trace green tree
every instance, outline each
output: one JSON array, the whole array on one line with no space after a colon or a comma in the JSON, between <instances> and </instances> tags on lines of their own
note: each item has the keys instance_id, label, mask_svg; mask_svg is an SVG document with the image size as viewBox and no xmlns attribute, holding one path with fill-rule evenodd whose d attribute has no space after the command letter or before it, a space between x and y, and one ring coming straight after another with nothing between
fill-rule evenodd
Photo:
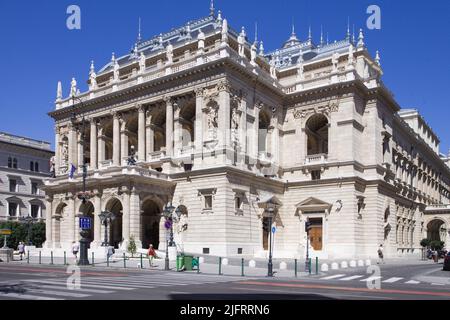
<instances>
[{"instance_id":1,"label":"green tree","mask_svg":"<svg viewBox=\"0 0 450 320\"><path fill-rule=\"evenodd\" d=\"M133 258L135 253L136 255L137 249L136 244L133 236L131 236L127 247L127 251L132 255Z\"/></svg>"},{"instance_id":2,"label":"green tree","mask_svg":"<svg viewBox=\"0 0 450 320\"><path fill-rule=\"evenodd\" d=\"M12 235L7 237L7 244L9 248L17 249L19 242L27 243L28 235L28 225L26 224L14 221L7 221L5 222L0 222L0 229L8 229L12 230ZM33 245L40 248L45 241L45 223L39 222L32 225L30 232L30 239ZM0 242L3 243L3 241Z\"/></svg>"},{"instance_id":3,"label":"green tree","mask_svg":"<svg viewBox=\"0 0 450 320\"><path fill-rule=\"evenodd\" d=\"M429 239L425 238L421 240L420 245L424 248L429 247L431 241Z\"/></svg>"},{"instance_id":4,"label":"green tree","mask_svg":"<svg viewBox=\"0 0 450 320\"><path fill-rule=\"evenodd\" d=\"M430 242L430 247L431 245L432 250L442 250L445 244L444 242L437 240Z\"/></svg>"}]
</instances>

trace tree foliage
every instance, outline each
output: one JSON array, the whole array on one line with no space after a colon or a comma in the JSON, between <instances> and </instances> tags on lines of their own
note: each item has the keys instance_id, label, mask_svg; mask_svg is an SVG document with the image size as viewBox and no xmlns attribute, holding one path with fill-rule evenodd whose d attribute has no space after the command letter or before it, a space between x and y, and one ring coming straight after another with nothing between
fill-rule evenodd
<instances>
[{"instance_id":1,"label":"tree foliage","mask_svg":"<svg viewBox=\"0 0 450 320\"><path fill-rule=\"evenodd\" d=\"M16 249L20 241L27 244L28 236L28 226L26 223L22 223L14 221L7 221L5 222L0 222L0 229L8 229L12 230L12 235L7 237L7 246L10 248ZM45 241L45 223L40 222L32 224L30 231L30 239L33 245L40 248ZM3 238L1 242L1 248L3 245Z\"/></svg>"},{"instance_id":2,"label":"tree foliage","mask_svg":"<svg viewBox=\"0 0 450 320\"><path fill-rule=\"evenodd\" d=\"M133 236L131 236L127 247L127 251L132 255L133 258L137 251L136 243Z\"/></svg>"}]
</instances>

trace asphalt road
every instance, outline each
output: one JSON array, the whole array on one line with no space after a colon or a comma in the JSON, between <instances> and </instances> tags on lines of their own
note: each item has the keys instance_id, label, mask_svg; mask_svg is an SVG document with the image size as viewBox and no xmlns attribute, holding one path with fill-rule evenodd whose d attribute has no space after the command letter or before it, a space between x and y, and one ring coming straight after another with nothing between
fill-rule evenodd
<instances>
[{"instance_id":1,"label":"asphalt road","mask_svg":"<svg viewBox=\"0 0 450 320\"><path fill-rule=\"evenodd\" d=\"M117 270L97 268L83 268L79 277L72 277L72 271L64 267L50 266L0 264L0 300L172 300L324 300L437 300L450 300L450 273L441 272L442 265L433 264L399 265L383 265L378 269L376 265L368 268L343 269L321 274L298 278L277 278L226 276L207 274L167 272L158 270Z\"/></svg>"}]
</instances>

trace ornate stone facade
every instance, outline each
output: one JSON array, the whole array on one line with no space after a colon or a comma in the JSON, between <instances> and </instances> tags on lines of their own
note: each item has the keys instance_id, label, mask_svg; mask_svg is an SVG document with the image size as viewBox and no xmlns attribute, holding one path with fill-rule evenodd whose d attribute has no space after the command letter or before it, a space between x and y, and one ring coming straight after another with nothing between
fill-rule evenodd
<instances>
[{"instance_id":1,"label":"ornate stone facade","mask_svg":"<svg viewBox=\"0 0 450 320\"><path fill-rule=\"evenodd\" d=\"M358 45L349 39L327 45L315 45L311 38L302 43L294 33L281 49L266 55L256 54L256 45L247 42L244 30L239 34L229 27L227 21L212 15L189 23L189 38L183 27L136 45L135 59L126 56L112 61L98 72L89 92L78 95L76 99L58 99L52 115L57 125L57 178L48 181L45 189L50 198L47 218L47 248L65 248L78 238L77 213L84 212L93 218L92 247L101 245L103 230L97 215L104 210L116 213L117 218L110 228L110 240L114 245L123 247L132 237L145 248L151 243L160 250L166 246L166 232L161 214L165 205L170 202L179 209L180 220L175 226L175 243L185 251L226 256L238 255L263 256L267 254L269 225L263 209L268 201L276 201L275 257L303 258L306 251L305 221L309 219L314 224L310 237L312 254L324 258L359 258L376 256L378 246L383 242L388 256L406 253L418 253L420 239L427 233L423 215L427 207L449 203L450 168L440 158L437 139L426 141L417 136L400 111L400 107L380 81L381 68L370 55L360 37ZM81 166L84 161L88 166L87 187L92 193L88 206L82 206L76 195L82 188ZM67 167L73 165L79 169L72 180L67 178ZM130 165L130 155L138 159L136 165ZM82 132L81 120L90 121ZM74 111L77 119L70 119Z\"/></svg>"}]
</instances>

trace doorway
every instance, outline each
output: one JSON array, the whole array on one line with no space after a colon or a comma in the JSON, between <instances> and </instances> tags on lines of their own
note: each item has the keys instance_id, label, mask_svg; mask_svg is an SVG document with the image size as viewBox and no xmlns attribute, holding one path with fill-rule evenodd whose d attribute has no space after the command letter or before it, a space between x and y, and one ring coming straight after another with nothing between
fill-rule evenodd
<instances>
[{"instance_id":1,"label":"doorway","mask_svg":"<svg viewBox=\"0 0 450 320\"><path fill-rule=\"evenodd\" d=\"M322 251L323 247L323 219L321 218L310 218L309 221L311 224L311 229L309 234L311 247L316 251Z\"/></svg>"}]
</instances>

